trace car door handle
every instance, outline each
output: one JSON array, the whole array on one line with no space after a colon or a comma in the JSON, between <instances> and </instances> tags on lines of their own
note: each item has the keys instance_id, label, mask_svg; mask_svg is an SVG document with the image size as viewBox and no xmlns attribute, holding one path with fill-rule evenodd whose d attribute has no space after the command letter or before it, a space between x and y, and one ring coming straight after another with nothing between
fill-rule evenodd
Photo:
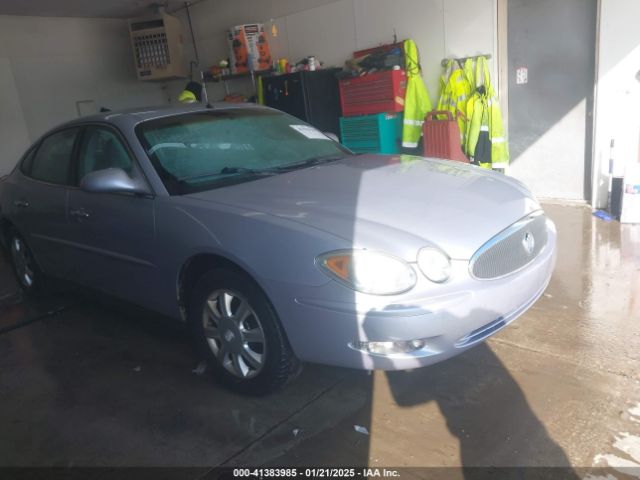
<instances>
[{"instance_id":1,"label":"car door handle","mask_svg":"<svg viewBox=\"0 0 640 480\"><path fill-rule=\"evenodd\" d=\"M73 217L80 219L85 219L90 217L90 215L85 209L81 208L76 208L78 209L71 209L69 214Z\"/></svg>"},{"instance_id":2,"label":"car door handle","mask_svg":"<svg viewBox=\"0 0 640 480\"><path fill-rule=\"evenodd\" d=\"M13 203L14 206L24 208L29 207L29 205L30 205L28 201L24 199L19 199L21 200L15 200Z\"/></svg>"}]
</instances>

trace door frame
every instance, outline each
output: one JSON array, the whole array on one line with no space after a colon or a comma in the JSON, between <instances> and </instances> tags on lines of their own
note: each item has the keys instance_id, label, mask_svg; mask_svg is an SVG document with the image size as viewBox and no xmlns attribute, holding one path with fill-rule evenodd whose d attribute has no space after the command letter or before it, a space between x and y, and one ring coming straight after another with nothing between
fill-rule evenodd
<instances>
[{"instance_id":1,"label":"door frame","mask_svg":"<svg viewBox=\"0 0 640 480\"><path fill-rule=\"evenodd\" d=\"M509 125L509 95L508 88L509 82L508 76L509 72L508 57L508 0L496 0L496 34L495 38L496 46L495 48L497 57L496 66L498 74L498 96L503 119L504 130L508 139Z\"/></svg>"},{"instance_id":2,"label":"door frame","mask_svg":"<svg viewBox=\"0 0 640 480\"><path fill-rule=\"evenodd\" d=\"M604 178L608 177L596 163L597 153L597 145L598 121L598 104L599 90L598 86L600 82L599 68L600 64L600 41L602 13L602 0L597 0L596 32L595 59L594 66L595 68L594 77L592 119L592 125L591 138L592 138L590 176L586 181L590 182L589 189L590 197L588 201L593 208L608 208L608 195L601 195L600 189L598 183Z\"/></svg>"}]
</instances>

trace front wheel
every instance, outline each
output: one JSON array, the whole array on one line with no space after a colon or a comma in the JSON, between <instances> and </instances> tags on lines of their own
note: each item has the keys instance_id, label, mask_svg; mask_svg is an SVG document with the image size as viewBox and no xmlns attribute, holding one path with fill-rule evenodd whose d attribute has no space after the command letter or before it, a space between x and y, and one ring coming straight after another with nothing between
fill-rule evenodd
<instances>
[{"instance_id":1,"label":"front wheel","mask_svg":"<svg viewBox=\"0 0 640 480\"><path fill-rule=\"evenodd\" d=\"M284 385L297 364L276 314L266 296L252 280L232 270L216 269L205 274L197 283L190 303L189 319L198 348L218 377L224 384L244 393L259 395L275 391Z\"/></svg>"}]
</instances>

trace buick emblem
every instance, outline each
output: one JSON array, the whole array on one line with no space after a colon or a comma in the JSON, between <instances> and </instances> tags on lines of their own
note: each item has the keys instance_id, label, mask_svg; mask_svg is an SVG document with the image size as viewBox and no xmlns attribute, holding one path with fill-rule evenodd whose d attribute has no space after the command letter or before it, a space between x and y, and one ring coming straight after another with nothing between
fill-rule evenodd
<instances>
[{"instance_id":1,"label":"buick emblem","mask_svg":"<svg viewBox=\"0 0 640 480\"><path fill-rule=\"evenodd\" d=\"M535 246L535 241L534 236L530 232L526 232L523 238L522 243L524 250L528 253L526 254L530 255L533 253Z\"/></svg>"}]
</instances>

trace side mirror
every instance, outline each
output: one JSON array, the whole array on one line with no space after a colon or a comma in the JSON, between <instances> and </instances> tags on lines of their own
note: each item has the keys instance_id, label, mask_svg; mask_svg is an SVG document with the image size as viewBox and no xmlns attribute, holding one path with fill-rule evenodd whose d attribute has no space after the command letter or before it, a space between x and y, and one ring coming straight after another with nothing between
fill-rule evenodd
<instances>
[{"instance_id":1,"label":"side mirror","mask_svg":"<svg viewBox=\"0 0 640 480\"><path fill-rule=\"evenodd\" d=\"M131 179L124 170L117 168L107 168L109 169L100 170L89 173L80 181L80 188L85 191L93 193L124 193L139 194L143 195L151 193L147 187L141 182Z\"/></svg>"},{"instance_id":2,"label":"side mirror","mask_svg":"<svg viewBox=\"0 0 640 480\"><path fill-rule=\"evenodd\" d=\"M337 143L340 143L339 139L337 135L331 132L323 132L325 136L329 137L332 140Z\"/></svg>"}]
</instances>

